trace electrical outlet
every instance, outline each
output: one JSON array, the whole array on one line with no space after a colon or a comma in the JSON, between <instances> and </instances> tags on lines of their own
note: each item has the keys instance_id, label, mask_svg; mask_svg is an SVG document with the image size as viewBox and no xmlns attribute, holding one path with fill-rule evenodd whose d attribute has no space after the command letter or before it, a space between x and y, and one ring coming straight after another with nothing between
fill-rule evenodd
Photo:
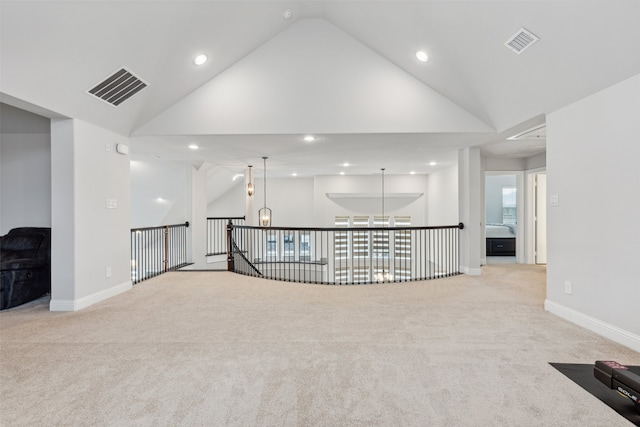
<instances>
[{"instance_id":1,"label":"electrical outlet","mask_svg":"<svg viewBox=\"0 0 640 427\"><path fill-rule=\"evenodd\" d=\"M111 267L107 267L106 270L106 277L109 278L112 276L112 271Z\"/></svg>"},{"instance_id":2,"label":"electrical outlet","mask_svg":"<svg viewBox=\"0 0 640 427\"><path fill-rule=\"evenodd\" d=\"M565 293L568 294L572 294L572 282L570 281L565 281Z\"/></svg>"}]
</instances>

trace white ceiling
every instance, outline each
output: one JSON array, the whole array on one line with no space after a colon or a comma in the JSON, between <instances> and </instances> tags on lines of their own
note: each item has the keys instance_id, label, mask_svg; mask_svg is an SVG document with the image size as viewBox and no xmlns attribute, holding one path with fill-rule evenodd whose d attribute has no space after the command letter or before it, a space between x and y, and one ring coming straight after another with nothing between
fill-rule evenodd
<instances>
[{"instance_id":1,"label":"white ceiling","mask_svg":"<svg viewBox=\"0 0 640 427\"><path fill-rule=\"evenodd\" d=\"M485 155L524 158L545 151L544 138L506 142L506 138L544 122L544 115L640 72L640 0L366 1L0 1L0 101L17 106L37 106L42 111L77 118L131 137L132 159L143 161L211 162L219 171L240 172L248 164L260 166L262 156L269 156L270 176L333 174L343 170L342 162L352 162L346 173L373 173L386 166L388 173L430 173L432 160L443 166L455 162L457 148L481 145ZM86 95L85 91L124 65L150 85L117 108ZM503 45L522 26L541 39L519 56ZM197 68L191 60L198 53L206 53L211 60ZM422 48L431 56L428 63L419 63L413 54ZM306 144L301 138L307 133L317 134L318 141ZM288 8L294 13L289 21L281 15ZM196 142L201 148L194 152L185 146Z\"/></svg>"}]
</instances>

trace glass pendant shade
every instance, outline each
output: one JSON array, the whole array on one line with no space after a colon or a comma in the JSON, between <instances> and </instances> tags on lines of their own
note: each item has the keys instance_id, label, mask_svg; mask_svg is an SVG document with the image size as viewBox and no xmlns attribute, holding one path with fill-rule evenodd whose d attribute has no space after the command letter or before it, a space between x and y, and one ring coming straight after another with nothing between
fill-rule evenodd
<instances>
[{"instance_id":1,"label":"glass pendant shade","mask_svg":"<svg viewBox=\"0 0 640 427\"><path fill-rule=\"evenodd\" d=\"M267 207L263 207L258 212L260 224L263 227L270 227L271 223L272 214L271 209Z\"/></svg>"},{"instance_id":2,"label":"glass pendant shade","mask_svg":"<svg viewBox=\"0 0 640 427\"><path fill-rule=\"evenodd\" d=\"M255 190L252 177L252 167L253 166L249 165L249 173L248 182L246 187L247 195L249 196L253 196L255 192Z\"/></svg>"}]
</instances>

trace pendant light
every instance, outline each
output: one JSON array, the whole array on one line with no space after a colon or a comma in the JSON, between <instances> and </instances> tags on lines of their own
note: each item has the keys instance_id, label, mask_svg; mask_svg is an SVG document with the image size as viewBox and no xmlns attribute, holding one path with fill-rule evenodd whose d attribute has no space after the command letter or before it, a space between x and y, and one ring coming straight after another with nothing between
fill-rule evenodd
<instances>
[{"instance_id":1,"label":"pendant light","mask_svg":"<svg viewBox=\"0 0 640 427\"><path fill-rule=\"evenodd\" d=\"M258 216L261 227L270 227L271 225L272 213L271 209L267 207L267 182L266 167L266 163L267 157L262 157L264 164L264 207L258 211Z\"/></svg>"},{"instance_id":2,"label":"pendant light","mask_svg":"<svg viewBox=\"0 0 640 427\"><path fill-rule=\"evenodd\" d=\"M381 168L381 189L382 211L381 222L384 226L385 222L385 197L384 178L385 168ZM376 281L393 281L393 276L390 271L386 271L385 266L385 261L383 258L382 263L382 272L375 275ZM389 225L387 222L387 228Z\"/></svg>"},{"instance_id":3,"label":"pendant light","mask_svg":"<svg viewBox=\"0 0 640 427\"><path fill-rule=\"evenodd\" d=\"M382 192L382 221L384 221L384 209L385 205L384 204L385 200L384 181L384 174L385 168L381 168L381 172Z\"/></svg>"},{"instance_id":4,"label":"pendant light","mask_svg":"<svg viewBox=\"0 0 640 427\"><path fill-rule=\"evenodd\" d=\"M250 197L254 195L255 190L253 182L252 173L252 164L247 167L249 168L248 173L249 177L248 178L247 188L246 186L247 195Z\"/></svg>"}]
</instances>

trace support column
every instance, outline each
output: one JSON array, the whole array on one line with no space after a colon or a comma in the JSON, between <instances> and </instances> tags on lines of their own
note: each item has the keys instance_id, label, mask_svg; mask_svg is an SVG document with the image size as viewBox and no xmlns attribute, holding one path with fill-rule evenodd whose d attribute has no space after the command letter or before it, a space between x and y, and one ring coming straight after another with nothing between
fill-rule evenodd
<instances>
[{"instance_id":1,"label":"support column","mask_svg":"<svg viewBox=\"0 0 640 427\"><path fill-rule=\"evenodd\" d=\"M127 138L75 119L52 119L51 124L51 158L52 232L51 275L52 283L50 311L76 311L113 296L131 289L130 229L131 225L130 202L130 166L129 157L116 151L116 145L128 143Z\"/></svg>"},{"instance_id":2,"label":"support column","mask_svg":"<svg viewBox=\"0 0 640 427\"><path fill-rule=\"evenodd\" d=\"M191 261L196 265L206 265L207 261L206 257L207 251L207 180L208 172L212 165L206 162L199 167L193 167L191 171L191 217L190 221L191 247Z\"/></svg>"},{"instance_id":3,"label":"support column","mask_svg":"<svg viewBox=\"0 0 640 427\"><path fill-rule=\"evenodd\" d=\"M458 155L459 215L460 221L464 223L464 229L460 231L460 271L469 275L481 275L480 263L482 243L480 236L481 226L481 212L482 176L480 152L479 147L470 147L459 150Z\"/></svg>"}]
</instances>

